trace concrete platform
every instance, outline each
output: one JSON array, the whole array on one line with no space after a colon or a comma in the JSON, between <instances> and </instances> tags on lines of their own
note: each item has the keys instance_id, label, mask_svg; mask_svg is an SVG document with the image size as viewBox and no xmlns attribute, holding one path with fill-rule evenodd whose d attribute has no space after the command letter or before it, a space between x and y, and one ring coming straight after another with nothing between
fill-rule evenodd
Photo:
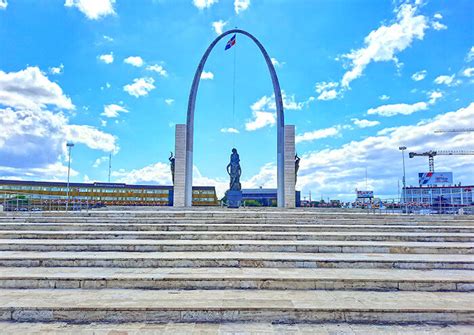
<instances>
[{"instance_id":1,"label":"concrete platform","mask_svg":"<svg viewBox=\"0 0 474 335\"><path fill-rule=\"evenodd\" d=\"M37 266L56 267L60 266L125 267L253 267L262 268L266 267L295 268L388 268L401 269L474 269L474 256L470 255L430 254L384 254L346 253L284 253L262 252L128 252L66 252L0 251L0 266Z\"/></svg>"},{"instance_id":2,"label":"concrete platform","mask_svg":"<svg viewBox=\"0 0 474 335\"><path fill-rule=\"evenodd\" d=\"M185 322L205 321L209 322L244 321L250 322L258 318L260 322L340 322L389 323L420 322L436 324L474 324L474 294L455 292L395 292L324 291L238 290L116 290L112 289L96 290L53 290L49 289L23 290L2 289L0 293L0 321L45 322L63 321L74 322Z\"/></svg>"},{"instance_id":3,"label":"concrete platform","mask_svg":"<svg viewBox=\"0 0 474 335\"><path fill-rule=\"evenodd\" d=\"M474 243L470 242L417 242L383 241L340 241L306 240L295 241L281 240L155 240L97 239L77 239L73 240L67 239L6 239L0 241L0 251L126 251L149 252L190 251L244 251L293 252L316 253L394 253L417 254L474 254Z\"/></svg>"},{"instance_id":4,"label":"concrete platform","mask_svg":"<svg viewBox=\"0 0 474 335\"><path fill-rule=\"evenodd\" d=\"M473 327L466 325L446 325L442 326L432 325L373 325L349 323L332 323L310 324L306 323L288 324L256 323L257 322L239 323L164 323L159 324L153 323L96 323L79 325L64 323L34 323L0 322L0 327L4 335L32 334L39 335L155 335L159 334L170 335L259 335L280 335L284 334L303 335L386 335L401 334L424 335L472 335Z\"/></svg>"},{"instance_id":5,"label":"concrete platform","mask_svg":"<svg viewBox=\"0 0 474 335\"><path fill-rule=\"evenodd\" d=\"M0 239L159 239L196 240L200 239L223 240L326 240L349 241L391 241L436 242L474 242L474 233L455 233L391 232L381 231L373 232L361 232L357 231L341 232L288 232L220 231L165 231L161 232L151 231L46 231L38 230L26 231L6 230L0 231Z\"/></svg>"},{"instance_id":6,"label":"concrete platform","mask_svg":"<svg viewBox=\"0 0 474 335\"><path fill-rule=\"evenodd\" d=\"M145 289L238 289L325 290L362 290L385 291L443 291L474 292L474 271L460 270L421 270L367 269L293 269L271 268L113 268L73 267L30 267L26 268L18 267L5 267L0 269L0 288L78 288L93 289L112 288Z\"/></svg>"},{"instance_id":7,"label":"concrete platform","mask_svg":"<svg viewBox=\"0 0 474 335\"><path fill-rule=\"evenodd\" d=\"M69 322L65 329L75 331L113 331L129 321L139 328L155 322L164 323L156 329L178 333L239 331L249 329L250 333L327 333L336 332L348 333L439 332L473 333L474 317L474 218L467 216L416 216L318 212L311 210L245 209L234 211L213 208L193 209L162 209L151 211L109 211L62 213L0 213L0 319L5 320L5 328L21 333L23 322L35 329L55 331L57 323L40 325L36 322ZM74 327L72 323L110 322L108 326L95 325ZM438 324L444 327L427 326L426 323ZM286 324L278 328L270 323Z\"/></svg>"},{"instance_id":8,"label":"concrete platform","mask_svg":"<svg viewBox=\"0 0 474 335\"><path fill-rule=\"evenodd\" d=\"M349 231L370 232L382 230L388 232L423 232L427 233L434 232L457 233L474 233L474 226L450 225L406 225L386 224L382 225L378 224L302 224L280 224L242 223L238 224L232 223L197 223L193 222L189 223L104 223L99 221L95 223L71 222L44 223L40 222L30 223L16 223L8 222L0 224L0 231L18 230L25 231L37 230L46 231L158 231L249 231L265 232L269 231L280 232L340 232Z\"/></svg>"}]
</instances>

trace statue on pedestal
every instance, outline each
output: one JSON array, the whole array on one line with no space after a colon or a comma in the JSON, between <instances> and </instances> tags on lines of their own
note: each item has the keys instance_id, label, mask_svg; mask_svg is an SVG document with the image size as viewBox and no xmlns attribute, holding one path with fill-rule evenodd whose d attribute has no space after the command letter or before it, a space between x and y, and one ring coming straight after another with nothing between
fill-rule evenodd
<instances>
[{"instance_id":1,"label":"statue on pedestal","mask_svg":"<svg viewBox=\"0 0 474 335\"><path fill-rule=\"evenodd\" d=\"M300 160L300 159L297 154L296 152L295 159L295 185L297 181L297 176L299 168Z\"/></svg>"},{"instance_id":2,"label":"statue on pedestal","mask_svg":"<svg viewBox=\"0 0 474 335\"><path fill-rule=\"evenodd\" d=\"M170 163L170 168L172 176L172 181L174 186L175 167L175 158L172 151L171 153L170 151L170 155L169 159Z\"/></svg>"},{"instance_id":3,"label":"statue on pedestal","mask_svg":"<svg viewBox=\"0 0 474 335\"><path fill-rule=\"evenodd\" d=\"M230 157L230 162L227 166L226 170L230 177L230 183L229 190L240 191L241 189L240 178L241 174L240 159L236 149L232 148L232 153Z\"/></svg>"},{"instance_id":4,"label":"statue on pedestal","mask_svg":"<svg viewBox=\"0 0 474 335\"><path fill-rule=\"evenodd\" d=\"M242 196L241 186L240 179L241 173L242 173L240 165L240 158L237 149L233 148L232 153L230 157L230 163L227 165L226 170L230 177L229 189L226 193L228 204L228 208L239 208L241 204Z\"/></svg>"}]
</instances>

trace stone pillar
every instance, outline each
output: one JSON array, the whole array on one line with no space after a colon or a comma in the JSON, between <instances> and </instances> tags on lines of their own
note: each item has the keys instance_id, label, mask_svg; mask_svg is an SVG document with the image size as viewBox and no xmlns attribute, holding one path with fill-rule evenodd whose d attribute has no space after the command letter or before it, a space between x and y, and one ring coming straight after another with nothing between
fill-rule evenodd
<instances>
[{"instance_id":1,"label":"stone pillar","mask_svg":"<svg viewBox=\"0 0 474 335\"><path fill-rule=\"evenodd\" d=\"M296 204L295 199L295 125L285 125L284 134L284 204L285 208L295 208Z\"/></svg>"},{"instance_id":2,"label":"stone pillar","mask_svg":"<svg viewBox=\"0 0 474 335\"><path fill-rule=\"evenodd\" d=\"M174 186L173 203L173 207L185 207L185 193L186 175L185 171L186 165L186 124L176 124L175 133L175 169Z\"/></svg>"}]
</instances>

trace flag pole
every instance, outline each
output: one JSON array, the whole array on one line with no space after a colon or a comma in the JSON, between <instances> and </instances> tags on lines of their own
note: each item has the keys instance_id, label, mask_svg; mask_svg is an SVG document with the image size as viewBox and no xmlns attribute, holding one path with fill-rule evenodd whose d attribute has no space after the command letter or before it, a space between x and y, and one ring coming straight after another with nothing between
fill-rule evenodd
<instances>
[{"instance_id":1,"label":"flag pole","mask_svg":"<svg viewBox=\"0 0 474 335\"><path fill-rule=\"evenodd\" d=\"M235 122L235 96L236 76L236 46L234 46L234 55L233 74L233 101L232 120L232 126L235 130L236 129ZM235 137L236 135L233 131L232 135L233 141L233 147L235 147Z\"/></svg>"}]
</instances>

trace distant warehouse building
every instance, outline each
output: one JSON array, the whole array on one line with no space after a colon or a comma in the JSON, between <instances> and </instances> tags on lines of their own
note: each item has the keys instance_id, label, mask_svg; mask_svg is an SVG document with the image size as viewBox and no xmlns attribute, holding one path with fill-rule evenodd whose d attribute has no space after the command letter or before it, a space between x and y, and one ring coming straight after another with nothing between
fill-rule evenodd
<instances>
[{"instance_id":1,"label":"distant warehouse building","mask_svg":"<svg viewBox=\"0 0 474 335\"><path fill-rule=\"evenodd\" d=\"M173 202L173 186L143 185L131 185L119 183L69 183L69 197L70 201L86 202L90 204L117 205L128 206L126 205L145 206L172 206ZM59 182L25 181L13 180L0 180L0 196L11 194L17 194L22 196L26 196L32 201L36 201L56 199L65 201L68 193L67 183ZM193 186L193 206L213 206L218 205L218 200L216 194L215 187L207 186Z\"/></svg>"},{"instance_id":2,"label":"distant warehouse building","mask_svg":"<svg viewBox=\"0 0 474 335\"><path fill-rule=\"evenodd\" d=\"M415 206L421 205L422 206L428 206L447 205L455 207L460 207L472 205L474 204L474 185L466 186L459 186L431 186L409 187L406 188L406 202Z\"/></svg>"},{"instance_id":3,"label":"distant warehouse building","mask_svg":"<svg viewBox=\"0 0 474 335\"><path fill-rule=\"evenodd\" d=\"M242 189L242 201L244 205L252 202L256 202L262 206L277 206L277 189L271 189L257 188L255 189ZM300 194L300 190L295 192L296 207L301 207Z\"/></svg>"}]
</instances>

